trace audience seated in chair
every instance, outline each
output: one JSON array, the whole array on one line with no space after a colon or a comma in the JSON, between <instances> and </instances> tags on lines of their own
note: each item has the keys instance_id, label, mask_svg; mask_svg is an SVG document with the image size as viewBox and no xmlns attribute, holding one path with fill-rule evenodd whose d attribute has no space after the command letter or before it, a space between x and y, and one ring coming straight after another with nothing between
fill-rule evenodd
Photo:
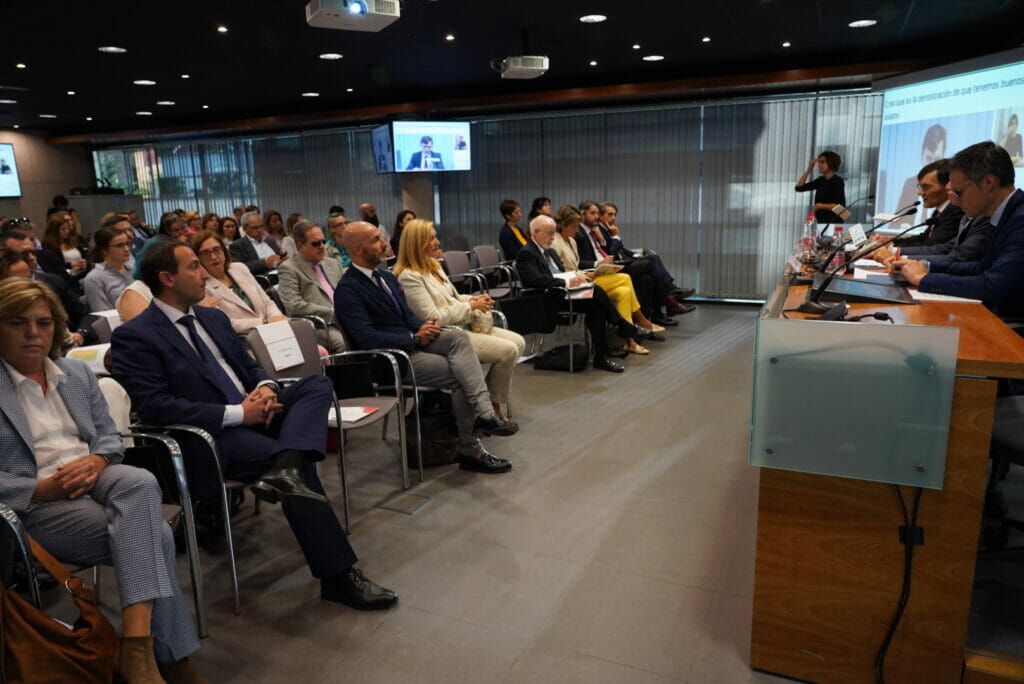
<instances>
[{"instance_id":1,"label":"audience seated in chair","mask_svg":"<svg viewBox=\"0 0 1024 684\"><path fill-rule=\"evenodd\" d=\"M371 582L354 565L357 559L325 495L314 465L325 457L328 415L334 398L331 382L324 376L309 377L280 391L243 347L224 312L196 305L205 297L206 273L194 252L186 245L166 243L152 247L143 258L142 273L155 298L145 312L114 330L112 372L131 395L133 404L143 422L161 425L184 423L204 429L215 438L226 478L255 483L254 493L262 499L282 503L285 515L315 577L321 580L321 597L360 609L384 609L397 601L396 594ZM192 462L190 488L202 504L216 498L218 481L208 462Z\"/></svg>"},{"instance_id":2,"label":"audience seated in chair","mask_svg":"<svg viewBox=\"0 0 1024 684\"><path fill-rule=\"evenodd\" d=\"M517 224L523 215L519 204L513 200L506 199L500 203L499 210L504 221L499 231L498 242L505 260L514 261L522 248L529 242L529 238Z\"/></svg>"},{"instance_id":3,"label":"audience seated in chair","mask_svg":"<svg viewBox=\"0 0 1024 684\"><path fill-rule=\"evenodd\" d=\"M400 244L401 236L405 226L412 220L416 219L416 214L412 211L408 209L403 209L397 215L390 242L391 249L397 258L400 252Z\"/></svg>"},{"instance_id":4,"label":"audience seated in chair","mask_svg":"<svg viewBox=\"0 0 1024 684\"><path fill-rule=\"evenodd\" d=\"M86 296L89 310L94 312L114 309L116 301L132 281L132 274L126 265L131 256L131 239L125 231L111 227L101 227L94 235L95 245L93 253L94 267L82 281Z\"/></svg>"},{"instance_id":5,"label":"audience seated in chair","mask_svg":"<svg viewBox=\"0 0 1024 684\"><path fill-rule=\"evenodd\" d=\"M230 247L232 259L236 262L244 264L252 274L264 274L273 269L277 268L282 259L276 245L266 238L264 222L258 211L247 211L241 218L240 222L243 233L238 239L231 243Z\"/></svg>"},{"instance_id":6,"label":"audience seated in chair","mask_svg":"<svg viewBox=\"0 0 1024 684\"><path fill-rule=\"evenodd\" d=\"M177 581L173 533L161 516L162 493L152 473L122 464L123 444L92 372L81 361L59 358L60 341L66 331L66 314L49 288L29 280L11 279L0 283L0 412L5 420L0 421L0 499L21 517L29 533L46 549L63 562L82 565L113 564L120 592L122 626L119 671L126 682L184 682L206 682L187 659L200 645Z\"/></svg>"},{"instance_id":7,"label":"audience seated in chair","mask_svg":"<svg viewBox=\"0 0 1024 684\"><path fill-rule=\"evenodd\" d=\"M326 242L323 232L319 226L308 221L301 221L294 226L292 235L298 253L296 257L281 264L278 273L279 278L278 291L288 316L312 315L323 319L328 326L326 331L318 331L319 342L333 353L345 351L344 337L338 328L334 313L334 291L344 271L337 260L326 258Z\"/></svg>"},{"instance_id":8,"label":"audience seated in chair","mask_svg":"<svg viewBox=\"0 0 1024 684\"><path fill-rule=\"evenodd\" d=\"M516 259L516 267L524 288L547 289L558 287L575 287L586 284L588 278L582 275L575 275L566 280L555 276L568 271L550 247L556 232L555 220L541 213L530 224L531 240L520 252ZM609 347L606 328L607 324L615 325L621 337L635 340L648 339L652 333L636 326L619 315L606 293L600 288L594 288L592 298L575 300L573 304L574 311L582 312L594 347L593 367L611 372L623 372L625 367L609 358Z\"/></svg>"},{"instance_id":9,"label":"audience seated in chair","mask_svg":"<svg viewBox=\"0 0 1024 684\"><path fill-rule=\"evenodd\" d=\"M384 261L387 248L377 228L365 222L349 223L344 235L344 242L353 262L336 288L334 304L337 317L354 349L398 349L409 355L417 384L453 390L453 408L459 432L459 462L462 469L488 473L500 473L512 470L511 462L488 453L476 435L512 435L518 430L518 424L495 415L480 365L466 331L460 329L442 328L437 321L420 319L410 309L398 279L389 272L377 269ZM403 362L403 373L408 371Z\"/></svg>"},{"instance_id":10,"label":"audience seated in chair","mask_svg":"<svg viewBox=\"0 0 1024 684\"><path fill-rule=\"evenodd\" d=\"M604 290L613 303L620 316L625 320L631 320L638 326L652 333L651 339L664 340L656 334L664 332L665 328L649 321L643 313L630 277L624 273L616 272L589 276L596 286ZM577 271L579 266L578 247L575 238L579 231L582 215L577 208L571 205L563 205L555 215L557 230L550 247L558 256L567 271ZM627 341L628 350L633 353L644 355L650 352L630 337Z\"/></svg>"},{"instance_id":11,"label":"audience seated in chair","mask_svg":"<svg viewBox=\"0 0 1024 684\"><path fill-rule=\"evenodd\" d=\"M525 350L525 340L518 333L493 326L490 313L495 302L486 294L471 296L457 293L438 261L442 252L433 222L417 219L405 224L394 272L404 289L405 298L412 313L421 320L434 320L441 326L458 326L466 329L473 349L482 364L491 364L487 376L487 384L496 416L505 417L500 406L509 403L513 376L517 360Z\"/></svg>"},{"instance_id":12,"label":"audience seated in chair","mask_svg":"<svg viewBox=\"0 0 1024 684\"><path fill-rule=\"evenodd\" d=\"M286 319L246 267L231 261L230 253L219 234L203 230L192 239L192 247L210 278L206 282L207 306L215 306L227 315L235 332L240 336L244 336L255 327L267 323Z\"/></svg>"},{"instance_id":13,"label":"audience seated in chair","mask_svg":"<svg viewBox=\"0 0 1024 684\"><path fill-rule=\"evenodd\" d=\"M63 270L63 275L56 275L45 272L41 269L38 261L34 238L29 234L13 230L7 230L0 237L4 249L21 254L29 265L32 279L46 284L56 293L68 317L70 329L77 329L85 312L85 308L81 302L82 292L80 283Z\"/></svg>"},{"instance_id":14,"label":"audience seated in chair","mask_svg":"<svg viewBox=\"0 0 1024 684\"><path fill-rule=\"evenodd\" d=\"M327 223L328 228L327 235L327 258L337 261L343 269L347 269L351 262L350 256L342 243L342 237L347 223L347 219L343 211L332 211L329 215Z\"/></svg>"}]
</instances>

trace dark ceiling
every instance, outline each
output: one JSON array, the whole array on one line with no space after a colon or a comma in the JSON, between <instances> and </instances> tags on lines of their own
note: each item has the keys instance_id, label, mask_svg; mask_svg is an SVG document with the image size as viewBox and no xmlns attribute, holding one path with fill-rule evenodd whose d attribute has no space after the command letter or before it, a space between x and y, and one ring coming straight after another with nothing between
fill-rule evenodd
<instances>
[{"instance_id":1,"label":"dark ceiling","mask_svg":"<svg viewBox=\"0 0 1024 684\"><path fill-rule=\"evenodd\" d=\"M917 59L938 63L1019 46L1024 38L1024 2L1007 0L712 0L563 2L558 0L404 0L401 19L379 33L344 32L307 27L302 0L169 2L37 2L0 0L0 23L5 37L0 60L0 99L16 100L17 104L0 104L0 126L42 130L59 135L211 124L233 120L415 102L752 73ZM490 59L525 53L549 55L552 69L543 77L528 81L501 80L489 67ZM594 13L608 15L604 24L581 24L579 16ZM873 28L850 29L847 23L864 17L879 21ZM127 48L126 54L108 55L96 50L105 44ZM342 60L323 61L319 53L342 52ZM664 62L644 62L642 55L664 54ZM156 86L132 85L135 79L154 79ZM302 97L307 91L319 92L319 98Z\"/></svg>"}]
</instances>

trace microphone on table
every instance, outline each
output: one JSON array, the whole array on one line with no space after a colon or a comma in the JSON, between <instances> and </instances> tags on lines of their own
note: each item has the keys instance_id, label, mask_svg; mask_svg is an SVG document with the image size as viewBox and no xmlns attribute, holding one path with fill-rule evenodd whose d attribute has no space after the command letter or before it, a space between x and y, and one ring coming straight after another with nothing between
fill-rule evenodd
<instances>
[{"instance_id":1,"label":"microphone on table","mask_svg":"<svg viewBox=\"0 0 1024 684\"><path fill-rule=\"evenodd\" d=\"M845 263L828 272L827 276L817 288L811 287L808 299L798 307L797 311L804 313L813 313L822 314L823 319L839 306L844 314L847 304L841 301L838 305L828 306L824 305L818 302L838 273L846 268ZM938 222L938 217L932 217L921 223L909 227L885 241L873 246L865 252L851 256L851 262L864 258L881 248L890 244L907 233L917 228L933 225ZM833 315L828 318L834 320L838 316Z\"/></svg>"},{"instance_id":2,"label":"microphone on table","mask_svg":"<svg viewBox=\"0 0 1024 684\"><path fill-rule=\"evenodd\" d=\"M848 219L852 216L850 208L865 200L871 200L875 198L874 194L862 197L856 200L848 206L844 207L840 204L838 204L830 210L844 221ZM827 223L825 227L823 227L819 237L824 237L824 232L829 224Z\"/></svg>"},{"instance_id":3,"label":"microphone on table","mask_svg":"<svg viewBox=\"0 0 1024 684\"><path fill-rule=\"evenodd\" d=\"M916 213L920 200L901 210L888 219L874 226L865 232L865 238L871 235L878 229L900 218ZM839 245L830 251L826 259L818 269L818 272L825 272L838 252L845 245Z\"/></svg>"}]
</instances>

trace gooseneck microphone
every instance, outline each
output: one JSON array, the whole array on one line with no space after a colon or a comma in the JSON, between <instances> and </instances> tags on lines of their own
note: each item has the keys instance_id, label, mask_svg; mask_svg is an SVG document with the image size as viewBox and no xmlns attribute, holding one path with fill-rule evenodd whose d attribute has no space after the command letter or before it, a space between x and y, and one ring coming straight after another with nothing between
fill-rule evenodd
<instances>
[{"instance_id":1,"label":"gooseneck microphone","mask_svg":"<svg viewBox=\"0 0 1024 684\"><path fill-rule=\"evenodd\" d=\"M871 200L875 198L874 194L861 197L850 204L844 207L840 204L833 207L831 211L837 215L837 217L845 221L851 217L850 209L865 200ZM819 238L824 236L824 232L829 224L827 222L819 235Z\"/></svg>"},{"instance_id":2,"label":"gooseneck microphone","mask_svg":"<svg viewBox=\"0 0 1024 684\"><path fill-rule=\"evenodd\" d=\"M864 233L866 238L871 235L878 229L900 218L916 213L920 200L919 200L910 205L902 209L890 218L874 226ZM830 251L830 252L825 260L817 270L820 272L825 272L839 250L844 246L840 245Z\"/></svg>"},{"instance_id":3,"label":"gooseneck microphone","mask_svg":"<svg viewBox=\"0 0 1024 684\"><path fill-rule=\"evenodd\" d=\"M840 271L845 270L846 265L844 264L829 271L826 277L818 288L811 288L808 299L797 308L798 312L825 314L830 311L833 307L820 304L819 300ZM873 246L865 252L853 255L851 261L862 259L868 256L884 246L888 245L912 230L922 227L933 225L938 222L938 217L932 217L921 223L907 228L887 240ZM845 306L845 302L841 303Z\"/></svg>"}]
</instances>

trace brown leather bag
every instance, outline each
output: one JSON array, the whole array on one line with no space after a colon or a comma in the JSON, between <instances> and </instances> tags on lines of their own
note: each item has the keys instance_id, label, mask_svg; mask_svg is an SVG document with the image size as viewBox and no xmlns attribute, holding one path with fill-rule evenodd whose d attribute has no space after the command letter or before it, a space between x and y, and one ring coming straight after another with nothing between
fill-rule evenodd
<instances>
[{"instance_id":1,"label":"brown leather bag","mask_svg":"<svg viewBox=\"0 0 1024 684\"><path fill-rule=\"evenodd\" d=\"M31 548L37 562L70 593L79 612L74 628L70 630L16 593L0 586L0 681L12 684L74 683L91 684L109 684L113 679L119 641L117 632L95 605L92 593L79 578L71 575L65 566L54 558L34 540L30 539Z\"/></svg>"}]
</instances>

